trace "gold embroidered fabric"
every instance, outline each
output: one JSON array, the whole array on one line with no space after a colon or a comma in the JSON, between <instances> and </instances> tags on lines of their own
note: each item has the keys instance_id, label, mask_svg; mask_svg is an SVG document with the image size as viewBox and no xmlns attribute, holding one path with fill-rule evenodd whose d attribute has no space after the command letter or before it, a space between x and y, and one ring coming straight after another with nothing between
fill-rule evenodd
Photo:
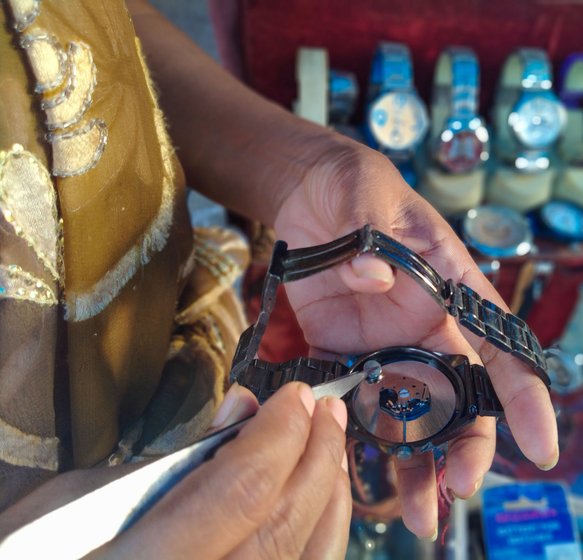
<instances>
[{"instance_id":1,"label":"gold embroidered fabric","mask_svg":"<svg viewBox=\"0 0 583 560\"><path fill-rule=\"evenodd\" d=\"M231 285L248 260L246 247L239 237L216 230L191 232L186 208L183 177L173 153L125 6L120 0L89 2L78 0L6 0L0 4L0 509L44 480L65 469L126 460L135 456L163 453L189 443L205 430L221 398L231 356L245 320Z\"/></svg>"}]
</instances>

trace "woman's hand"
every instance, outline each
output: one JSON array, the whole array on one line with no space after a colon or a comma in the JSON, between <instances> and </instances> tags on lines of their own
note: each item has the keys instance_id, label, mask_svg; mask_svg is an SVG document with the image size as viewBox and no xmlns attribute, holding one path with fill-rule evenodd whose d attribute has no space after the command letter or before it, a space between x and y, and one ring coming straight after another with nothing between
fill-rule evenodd
<instances>
[{"instance_id":1,"label":"woman's hand","mask_svg":"<svg viewBox=\"0 0 583 560\"><path fill-rule=\"evenodd\" d=\"M133 527L91 555L92 559L153 558L255 559L262 560L313 558L344 559L348 536L351 502L345 450L346 408L340 399L325 398L315 402L310 388L306 384L290 383L277 392L244 427L236 439L223 446L212 459L197 469L174 488ZM214 427L219 428L245 417L258 407L250 391L235 385L227 396Z\"/></svg>"},{"instance_id":2,"label":"woman's hand","mask_svg":"<svg viewBox=\"0 0 583 560\"><path fill-rule=\"evenodd\" d=\"M344 559L348 539L351 499L345 448L346 407L340 399L324 398L315 403L311 388L304 384L290 383L281 389L260 409L253 394L237 385L230 389L212 427L219 429L258 412L241 431L237 438L221 447L214 457L187 476L173 488L132 527L118 537L88 555L86 559L169 559L178 558L283 560L306 558ZM139 467L130 465L73 471L54 478L0 515L0 540L23 525ZM39 557L58 553L41 539L36 545ZM83 521L91 526L100 522L88 514ZM108 514L101 510L97 515Z\"/></svg>"},{"instance_id":3,"label":"woman's hand","mask_svg":"<svg viewBox=\"0 0 583 560\"><path fill-rule=\"evenodd\" d=\"M473 363L483 363L487 368L517 443L528 458L545 470L554 466L558 459L556 422L547 389L539 378L521 362L460 327L414 281L372 256L361 256L351 262L301 281L286 285L288 296L312 351L317 354L356 354L393 345L414 345L441 352L467 355ZM305 176L280 207L275 223L277 237L288 242L290 249L328 242L367 224L390 235L426 259L444 278L467 284L482 296L507 309L500 296L482 274L455 233L433 208L408 186L385 156L351 142L339 141ZM493 418L480 418L449 446L446 480L448 486L458 497L469 497L477 490L492 461L495 448L495 427ZM437 506L432 454L423 454L405 462L397 462L398 483L404 522L416 535L432 538L437 528Z\"/></svg>"}]
</instances>

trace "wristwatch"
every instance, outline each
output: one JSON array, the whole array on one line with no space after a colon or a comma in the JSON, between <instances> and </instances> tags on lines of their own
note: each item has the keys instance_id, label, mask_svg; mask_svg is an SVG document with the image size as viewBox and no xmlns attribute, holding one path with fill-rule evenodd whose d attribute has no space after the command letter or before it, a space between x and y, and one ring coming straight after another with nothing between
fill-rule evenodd
<instances>
[{"instance_id":1,"label":"wristwatch","mask_svg":"<svg viewBox=\"0 0 583 560\"><path fill-rule=\"evenodd\" d=\"M498 122L498 140L499 152L502 159L510 159L518 171L531 172L545 171L550 165L550 151L564 129L566 121L566 112L564 106L552 90L552 71L551 64L544 50L533 48L521 48L511 55L504 65L496 98L497 111L502 111L505 127Z\"/></svg>"},{"instance_id":2,"label":"wristwatch","mask_svg":"<svg viewBox=\"0 0 583 560\"><path fill-rule=\"evenodd\" d=\"M557 199L548 202L536 211L536 217L539 228L538 234L544 237L553 239L557 241L567 243L583 241L583 208L571 202Z\"/></svg>"},{"instance_id":3,"label":"wristwatch","mask_svg":"<svg viewBox=\"0 0 583 560\"><path fill-rule=\"evenodd\" d=\"M384 153L397 163L408 160L413 156L415 150L423 140L427 132L429 123L426 109L413 84L413 71L410 50L403 44L383 42L379 44L373 57L368 96L368 107L365 128L365 133L370 146Z\"/></svg>"},{"instance_id":4,"label":"wristwatch","mask_svg":"<svg viewBox=\"0 0 583 560\"><path fill-rule=\"evenodd\" d=\"M460 324L503 351L511 354L528 365L549 386L544 354L536 337L526 323L480 296L465 284L445 280L421 257L387 235L366 226L346 236L326 244L300 249L288 250L286 242L279 241L275 244L272 260L265 279L260 312L257 321L242 334L234 357L230 379L252 390L261 403L285 383L297 380L314 385L362 371L367 372L366 378L345 397L349 411L349 434L402 458L428 450L450 439L478 415L501 416L503 412L486 371L482 366L471 364L465 356L451 356L416 347L390 347L371 352L347 363L304 357L281 363L273 363L258 359L256 355L274 305L277 288L281 283L299 280L348 261L361 254L373 254L414 279L444 311L457 318Z\"/></svg>"},{"instance_id":5,"label":"wristwatch","mask_svg":"<svg viewBox=\"0 0 583 560\"><path fill-rule=\"evenodd\" d=\"M461 223L461 237L468 246L488 257L498 259L526 255L531 251L533 244L533 235L530 223L517 211L507 207L494 205L484 205L467 211Z\"/></svg>"},{"instance_id":6,"label":"wristwatch","mask_svg":"<svg viewBox=\"0 0 583 560\"><path fill-rule=\"evenodd\" d=\"M489 158L489 135L483 119L478 114L479 84L479 65L477 57L471 49L464 47L451 47L444 50L437 61L431 110L432 120L433 151L435 159L448 173L469 173Z\"/></svg>"}]
</instances>

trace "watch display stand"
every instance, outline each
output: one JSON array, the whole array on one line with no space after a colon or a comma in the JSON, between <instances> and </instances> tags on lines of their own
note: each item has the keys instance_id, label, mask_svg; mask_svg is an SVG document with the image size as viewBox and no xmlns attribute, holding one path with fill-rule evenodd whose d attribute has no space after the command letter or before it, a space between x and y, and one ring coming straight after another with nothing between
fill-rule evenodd
<instances>
[{"instance_id":1,"label":"watch display stand","mask_svg":"<svg viewBox=\"0 0 583 560\"><path fill-rule=\"evenodd\" d=\"M572 202L580 206L583 206L583 167L565 166L557 175L555 185L553 191L553 198L561 199Z\"/></svg>"},{"instance_id":2,"label":"watch display stand","mask_svg":"<svg viewBox=\"0 0 583 560\"><path fill-rule=\"evenodd\" d=\"M485 170L481 167L469 173L459 174L450 174L435 166L431 166L425 170L419 190L420 194L425 198L440 212L445 216L454 214L468 210L479 205L484 197Z\"/></svg>"},{"instance_id":3,"label":"watch display stand","mask_svg":"<svg viewBox=\"0 0 583 560\"><path fill-rule=\"evenodd\" d=\"M542 172L529 174L518 171L512 168L499 167L494 171L487 185L485 195L487 202L509 207L521 212L527 212L545 203L551 198L553 189L553 181L557 172L552 168Z\"/></svg>"},{"instance_id":4,"label":"watch display stand","mask_svg":"<svg viewBox=\"0 0 583 560\"><path fill-rule=\"evenodd\" d=\"M552 168L535 173L527 173L510 166L497 165L488 182L485 194L486 201L493 204L506 206L521 212L526 212L545 203L552 197L553 183L557 171ZM516 154L516 145L512 138L510 129L507 122L512 105L504 103L504 98L493 110L494 127L497 133L496 143L498 160L501 162L508 159L508 154Z\"/></svg>"},{"instance_id":5,"label":"watch display stand","mask_svg":"<svg viewBox=\"0 0 583 560\"><path fill-rule=\"evenodd\" d=\"M559 153L563 161L568 162L558 173L556 179L552 197L572 202L583 207L583 166L570 164L569 162L577 161L580 163L583 156L583 111L579 109L568 109L567 127L559 145Z\"/></svg>"},{"instance_id":6,"label":"watch display stand","mask_svg":"<svg viewBox=\"0 0 583 560\"><path fill-rule=\"evenodd\" d=\"M328 54L325 49L317 48L300 48L297 53L296 70L296 77L298 92L298 97L294 105L294 113L302 118L327 127L329 110L328 105L328 81L329 71Z\"/></svg>"}]
</instances>

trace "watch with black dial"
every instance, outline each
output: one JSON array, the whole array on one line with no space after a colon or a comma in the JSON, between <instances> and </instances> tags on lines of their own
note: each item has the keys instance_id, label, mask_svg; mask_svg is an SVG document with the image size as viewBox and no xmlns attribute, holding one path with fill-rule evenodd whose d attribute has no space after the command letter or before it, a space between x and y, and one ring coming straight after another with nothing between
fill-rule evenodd
<instances>
[{"instance_id":1,"label":"watch with black dial","mask_svg":"<svg viewBox=\"0 0 583 560\"><path fill-rule=\"evenodd\" d=\"M252 390L261 403L286 382L301 381L313 386L341 377L364 371L366 375L356 388L345 396L349 412L349 434L402 458L426 451L449 440L479 415L501 416L503 412L484 367L470 363L466 356L444 354L416 347L391 347L378 350L359 357L350 364L306 357L279 363L272 363L257 358L257 353L274 305L277 288L282 283L302 279L348 261L361 254L373 254L415 280L444 311L457 318L460 324L503 351L511 354L528 365L549 386L544 354L535 335L523 321L480 296L465 284L445 280L421 257L387 235L367 226L327 244L288 251L286 242L278 241L275 245L271 264L265 278L260 312L257 321L244 332L240 339L233 362L230 379Z\"/></svg>"}]
</instances>

